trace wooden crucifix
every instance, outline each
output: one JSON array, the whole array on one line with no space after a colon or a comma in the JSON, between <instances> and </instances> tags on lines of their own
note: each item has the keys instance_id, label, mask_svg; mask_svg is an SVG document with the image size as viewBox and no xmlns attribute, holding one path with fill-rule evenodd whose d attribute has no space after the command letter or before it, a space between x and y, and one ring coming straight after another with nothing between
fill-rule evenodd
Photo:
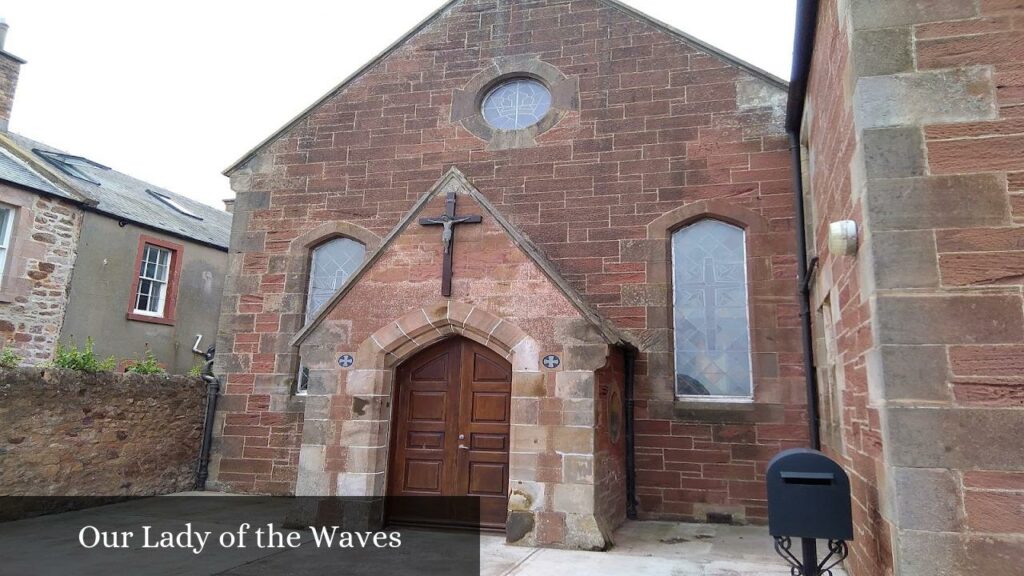
<instances>
[{"instance_id":1,"label":"wooden crucifix","mask_svg":"<svg viewBox=\"0 0 1024 576\"><path fill-rule=\"evenodd\" d=\"M456 194L453 190L447 194L446 201L446 209L443 215L433 218L420 218L418 223L425 226L438 225L443 226L442 235L442 242L444 249L442 276L442 296L451 297L452 257L454 234L454 225L466 223L480 223L483 218L479 215L472 215L456 217Z\"/></svg>"}]
</instances>

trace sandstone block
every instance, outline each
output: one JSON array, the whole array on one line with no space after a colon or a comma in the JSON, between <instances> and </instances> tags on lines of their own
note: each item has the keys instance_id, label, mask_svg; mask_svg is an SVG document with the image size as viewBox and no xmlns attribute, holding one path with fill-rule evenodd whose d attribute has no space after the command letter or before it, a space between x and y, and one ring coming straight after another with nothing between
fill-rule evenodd
<instances>
[{"instance_id":1,"label":"sandstone block","mask_svg":"<svg viewBox=\"0 0 1024 576\"><path fill-rule=\"evenodd\" d=\"M937 287L939 282L939 271L934 238L931 230L912 231L872 232L866 241L870 254L874 276L875 287L879 289Z\"/></svg>"},{"instance_id":2,"label":"sandstone block","mask_svg":"<svg viewBox=\"0 0 1024 576\"><path fill-rule=\"evenodd\" d=\"M1024 446L1018 440L1024 432L1024 413L1014 409L944 408L915 408L891 407L884 410L888 438L885 447L888 461L894 466L925 468L1016 470L1024 459Z\"/></svg>"},{"instance_id":3,"label":"sandstone block","mask_svg":"<svg viewBox=\"0 0 1024 576\"><path fill-rule=\"evenodd\" d=\"M304 445L300 448L299 457L299 464L300 474L304 471L321 472L324 470L324 465L325 447L317 445Z\"/></svg>"},{"instance_id":4,"label":"sandstone block","mask_svg":"<svg viewBox=\"0 0 1024 576\"><path fill-rule=\"evenodd\" d=\"M861 136L867 178L896 178L921 176L926 173L925 149L921 128L916 126L910 127L880 128L864 130Z\"/></svg>"},{"instance_id":5,"label":"sandstone block","mask_svg":"<svg viewBox=\"0 0 1024 576\"><path fill-rule=\"evenodd\" d=\"M950 401L950 394L946 379L948 370L945 346L911 346L883 345L869 352L867 359L870 386L880 385L885 387L873 391L873 397L891 400L905 400Z\"/></svg>"},{"instance_id":6,"label":"sandstone block","mask_svg":"<svg viewBox=\"0 0 1024 576\"><path fill-rule=\"evenodd\" d=\"M959 122L993 119L997 117L995 90L991 69L986 67L973 67L962 69L946 70L864 77L858 79L854 97L854 112L857 125L862 129L896 126Z\"/></svg>"},{"instance_id":7,"label":"sandstone block","mask_svg":"<svg viewBox=\"0 0 1024 576\"><path fill-rule=\"evenodd\" d=\"M590 371L570 371L564 370L555 374L556 385L555 388L557 397L561 398L586 399L590 399L594 398L596 385L595 380L594 373Z\"/></svg>"},{"instance_id":8,"label":"sandstone block","mask_svg":"<svg viewBox=\"0 0 1024 576\"><path fill-rule=\"evenodd\" d=\"M939 296L921 296L879 295L876 302L876 314L877 337L882 344L953 344L1016 343L1024 339L1024 317L1020 297L1004 295L966 296L959 295Z\"/></svg>"},{"instance_id":9,"label":"sandstone block","mask_svg":"<svg viewBox=\"0 0 1024 576\"><path fill-rule=\"evenodd\" d=\"M589 514L593 513L594 507L594 486L585 484L555 484L553 494L553 509L561 512L581 514Z\"/></svg>"},{"instance_id":10,"label":"sandstone block","mask_svg":"<svg viewBox=\"0 0 1024 576\"><path fill-rule=\"evenodd\" d=\"M559 426L551 428L551 447L557 452L565 454L592 454L594 447L594 429L586 427L571 427Z\"/></svg>"},{"instance_id":11,"label":"sandstone block","mask_svg":"<svg viewBox=\"0 0 1024 576\"><path fill-rule=\"evenodd\" d=\"M986 174L955 176L939 176L916 178L876 180L869 183L867 189L867 213L872 231L928 229L933 228L967 228L1006 225L1011 224L1005 181L996 175Z\"/></svg>"},{"instance_id":12,"label":"sandstone block","mask_svg":"<svg viewBox=\"0 0 1024 576\"><path fill-rule=\"evenodd\" d=\"M547 396L546 378L544 373L538 372L517 372L512 373L512 393L513 397L543 397Z\"/></svg>"},{"instance_id":13,"label":"sandstone block","mask_svg":"<svg viewBox=\"0 0 1024 576\"><path fill-rule=\"evenodd\" d=\"M958 20L968 18L979 14L976 2L959 0L925 0L914 2L882 2L860 1L850 3L852 21L856 30L897 26L949 20Z\"/></svg>"},{"instance_id":14,"label":"sandstone block","mask_svg":"<svg viewBox=\"0 0 1024 576\"><path fill-rule=\"evenodd\" d=\"M964 513L961 507L961 497L958 478L949 470L894 467L890 473L893 490L892 497L894 501L896 522L901 529L926 530L940 532L952 532L962 530Z\"/></svg>"},{"instance_id":15,"label":"sandstone block","mask_svg":"<svg viewBox=\"0 0 1024 576\"><path fill-rule=\"evenodd\" d=\"M877 76L913 71L913 56L911 27L903 27L856 31L853 36L854 72L855 76Z\"/></svg>"}]
</instances>

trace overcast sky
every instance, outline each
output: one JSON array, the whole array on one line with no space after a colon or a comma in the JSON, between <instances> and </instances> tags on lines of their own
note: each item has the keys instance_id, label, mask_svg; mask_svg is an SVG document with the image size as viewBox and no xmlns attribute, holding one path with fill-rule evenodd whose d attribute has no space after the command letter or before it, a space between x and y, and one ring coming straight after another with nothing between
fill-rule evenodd
<instances>
[{"instance_id":1,"label":"overcast sky","mask_svg":"<svg viewBox=\"0 0 1024 576\"><path fill-rule=\"evenodd\" d=\"M233 194L220 172L440 6L442 0L293 0L276 2L225 0L122 1L108 0L9 0L0 7L0 14L10 25L5 50L29 61L22 67L10 130L75 154L85 156L144 180L218 207ZM627 0L627 4L786 79L789 75L796 0Z\"/></svg>"}]
</instances>

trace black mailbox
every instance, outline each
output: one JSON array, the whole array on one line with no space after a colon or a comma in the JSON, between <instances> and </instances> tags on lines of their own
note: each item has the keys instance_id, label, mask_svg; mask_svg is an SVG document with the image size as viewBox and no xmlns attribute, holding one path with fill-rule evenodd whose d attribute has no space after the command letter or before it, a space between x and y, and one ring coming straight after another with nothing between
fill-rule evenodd
<instances>
[{"instance_id":1,"label":"black mailbox","mask_svg":"<svg viewBox=\"0 0 1024 576\"><path fill-rule=\"evenodd\" d=\"M852 540L853 536L850 487L849 478L841 467L822 453L812 449L796 448L781 452L774 457L769 464L766 475L769 524L769 532L774 537L782 537L839 540Z\"/></svg>"}]
</instances>

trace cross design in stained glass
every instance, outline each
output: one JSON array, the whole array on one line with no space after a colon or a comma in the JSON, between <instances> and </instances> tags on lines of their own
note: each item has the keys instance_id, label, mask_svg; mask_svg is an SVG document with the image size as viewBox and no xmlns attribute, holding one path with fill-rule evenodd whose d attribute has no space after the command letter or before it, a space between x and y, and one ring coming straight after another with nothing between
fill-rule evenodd
<instances>
[{"instance_id":1,"label":"cross design in stained glass","mask_svg":"<svg viewBox=\"0 0 1024 576\"><path fill-rule=\"evenodd\" d=\"M539 81L525 78L518 78L503 82L490 91L483 100L482 113L485 120L492 127L501 130L517 130L529 127L539 122L551 107L551 95L547 88Z\"/></svg>"},{"instance_id":2,"label":"cross design in stained glass","mask_svg":"<svg viewBox=\"0 0 1024 576\"><path fill-rule=\"evenodd\" d=\"M310 269L306 315L307 322L313 318L315 314L347 281L362 262L365 254L365 245L348 238L336 238L318 246L313 250Z\"/></svg>"},{"instance_id":3,"label":"cross design in stained glass","mask_svg":"<svg viewBox=\"0 0 1024 576\"><path fill-rule=\"evenodd\" d=\"M676 386L676 395L750 396L752 392L750 347L744 230L714 219L706 219L676 231L672 236L673 266Z\"/></svg>"}]
</instances>

